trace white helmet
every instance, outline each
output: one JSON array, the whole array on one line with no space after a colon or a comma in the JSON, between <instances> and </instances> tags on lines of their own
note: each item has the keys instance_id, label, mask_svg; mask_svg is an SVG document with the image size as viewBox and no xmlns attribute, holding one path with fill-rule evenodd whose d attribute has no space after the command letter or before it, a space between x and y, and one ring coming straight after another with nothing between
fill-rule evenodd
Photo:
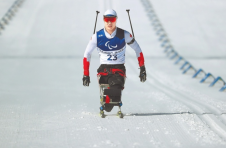
<instances>
[{"instance_id":1,"label":"white helmet","mask_svg":"<svg viewBox=\"0 0 226 148\"><path fill-rule=\"evenodd\" d=\"M117 15L116 11L112 9L108 9L106 12L105 10L104 17L117 17Z\"/></svg>"}]
</instances>

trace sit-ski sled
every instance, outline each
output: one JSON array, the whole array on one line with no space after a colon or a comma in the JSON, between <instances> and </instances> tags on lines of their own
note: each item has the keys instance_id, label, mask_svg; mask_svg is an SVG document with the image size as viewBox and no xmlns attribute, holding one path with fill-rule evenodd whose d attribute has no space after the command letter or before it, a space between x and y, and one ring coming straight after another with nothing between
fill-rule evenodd
<instances>
[{"instance_id":1,"label":"sit-ski sled","mask_svg":"<svg viewBox=\"0 0 226 148\"><path fill-rule=\"evenodd\" d=\"M99 84L100 92L100 105L101 103L100 111L100 115L103 119L106 115L104 113L104 109L107 112L111 112L111 110L112 110L114 106L118 106L119 108L118 113L117 111L117 116L121 118L123 118L123 113L121 112L121 108L122 104L121 99L122 90L118 89L110 89L109 84ZM98 82L98 84L101 76L99 75L97 76Z\"/></svg>"}]
</instances>

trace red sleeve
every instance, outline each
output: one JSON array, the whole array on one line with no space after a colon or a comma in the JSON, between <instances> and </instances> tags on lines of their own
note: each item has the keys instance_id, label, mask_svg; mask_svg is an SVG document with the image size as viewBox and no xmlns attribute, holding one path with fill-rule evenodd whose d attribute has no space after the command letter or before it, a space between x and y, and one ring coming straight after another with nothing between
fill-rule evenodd
<instances>
[{"instance_id":1,"label":"red sleeve","mask_svg":"<svg viewBox=\"0 0 226 148\"><path fill-rule=\"evenodd\" d=\"M89 65L90 65L89 61L86 60L88 59L84 57L83 62L84 75L87 76L89 76Z\"/></svg>"},{"instance_id":2,"label":"red sleeve","mask_svg":"<svg viewBox=\"0 0 226 148\"><path fill-rule=\"evenodd\" d=\"M140 52L140 57L138 57L138 62L140 67L143 66L144 66L144 59L143 54L144 53Z\"/></svg>"}]
</instances>

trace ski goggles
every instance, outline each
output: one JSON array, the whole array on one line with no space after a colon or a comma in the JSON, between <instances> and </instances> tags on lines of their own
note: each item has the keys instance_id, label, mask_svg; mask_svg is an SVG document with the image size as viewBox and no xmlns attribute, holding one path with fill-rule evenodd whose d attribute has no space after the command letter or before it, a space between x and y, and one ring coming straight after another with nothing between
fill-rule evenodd
<instances>
[{"instance_id":1,"label":"ski goggles","mask_svg":"<svg viewBox=\"0 0 226 148\"><path fill-rule=\"evenodd\" d=\"M104 17L104 21L106 22L110 22L108 21L112 22L116 22L116 17Z\"/></svg>"}]
</instances>

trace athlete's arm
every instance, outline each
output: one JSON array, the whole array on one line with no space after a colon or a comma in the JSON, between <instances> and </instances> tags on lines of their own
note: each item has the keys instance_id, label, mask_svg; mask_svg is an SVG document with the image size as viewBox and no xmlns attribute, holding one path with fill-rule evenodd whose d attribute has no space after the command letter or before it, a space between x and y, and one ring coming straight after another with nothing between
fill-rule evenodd
<instances>
[{"instance_id":1,"label":"athlete's arm","mask_svg":"<svg viewBox=\"0 0 226 148\"><path fill-rule=\"evenodd\" d=\"M134 50L136 53L137 59L138 57L138 62L140 67L143 66L144 66L144 59L142 51L138 43L137 42L129 32L125 31L124 32L125 37L125 41L133 50L134 48Z\"/></svg>"},{"instance_id":2,"label":"athlete's arm","mask_svg":"<svg viewBox=\"0 0 226 148\"><path fill-rule=\"evenodd\" d=\"M89 76L89 69L91 57L91 55L93 51L97 46L97 41L96 34L94 34L91 38L87 46L84 54L83 65L84 72L84 76Z\"/></svg>"},{"instance_id":3,"label":"athlete's arm","mask_svg":"<svg viewBox=\"0 0 226 148\"><path fill-rule=\"evenodd\" d=\"M137 59L138 57L138 61L140 68L140 76L139 74L140 80L141 82L145 82L146 80L146 71L144 63L144 59L142 51L139 45L130 33L126 31L124 31L125 33L124 32L125 36L125 41L136 53Z\"/></svg>"}]
</instances>

